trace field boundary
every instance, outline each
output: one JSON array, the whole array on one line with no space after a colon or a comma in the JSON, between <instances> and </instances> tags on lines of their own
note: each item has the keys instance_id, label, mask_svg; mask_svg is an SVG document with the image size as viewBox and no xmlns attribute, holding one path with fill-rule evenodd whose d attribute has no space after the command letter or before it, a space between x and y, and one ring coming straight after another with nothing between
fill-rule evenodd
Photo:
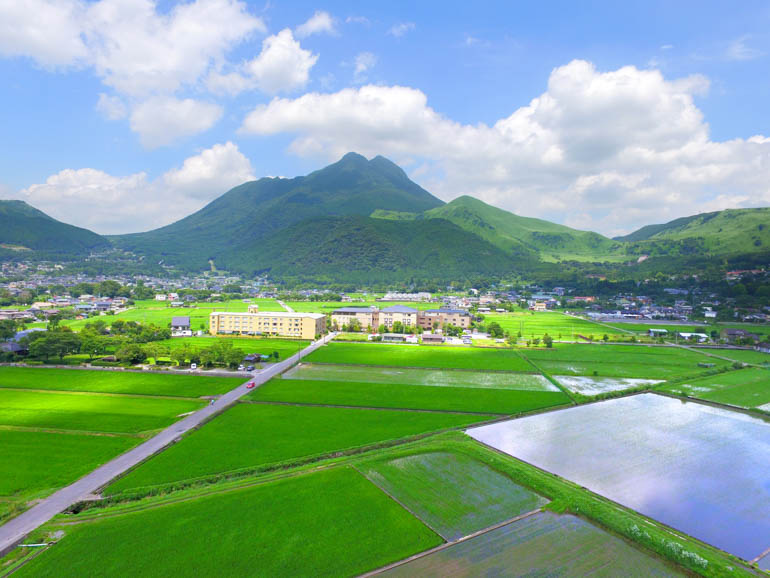
<instances>
[{"instance_id":1,"label":"field boundary","mask_svg":"<svg viewBox=\"0 0 770 578\"><path fill-rule=\"evenodd\" d=\"M409 408L369 406L361 406L302 402L277 401L265 400L254 400L249 399L240 401L237 403L246 404L275 405L309 407L322 407L342 409L367 410L372 411L395 411L425 413L454 414L488 416L509 416L510 414L495 412L485 412L473 411Z\"/></svg>"}]
</instances>

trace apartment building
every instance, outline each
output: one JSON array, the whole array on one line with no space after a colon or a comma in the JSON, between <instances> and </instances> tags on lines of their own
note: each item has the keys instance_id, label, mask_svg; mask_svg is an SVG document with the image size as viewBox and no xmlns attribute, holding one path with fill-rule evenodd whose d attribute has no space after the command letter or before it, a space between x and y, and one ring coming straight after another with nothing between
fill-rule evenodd
<instances>
[{"instance_id":1,"label":"apartment building","mask_svg":"<svg viewBox=\"0 0 770 578\"><path fill-rule=\"evenodd\" d=\"M273 312L212 312L210 316L210 334L215 335L265 335L306 339L315 339L316 335L323 335L326 331L326 316L319 313Z\"/></svg>"},{"instance_id":2,"label":"apartment building","mask_svg":"<svg viewBox=\"0 0 770 578\"><path fill-rule=\"evenodd\" d=\"M380 310L375 307L357 307L352 306L336 309L331 316L332 323L337 325L338 327L349 326L352 321L357 320L360 327L364 330L368 328L377 329L380 323L379 318Z\"/></svg>"},{"instance_id":3,"label":"apartment building","mask_svg":"<svg viewBox=\"0 0 770 578\"><path fill-rule=\"evenodd\" d=\"M404 306L398 305L384 308L380 312L380 323L386 326L390 330L396 322L401 322L404 327L417 327L418 321L419 311L413 308Z\"/></svg>"},{"instance_id":4,"label":"apartment building","mask_svg":"<svg viewBox=\"0 0 770 578\"><path fill-rule=\"evenodd\" d=\"M425 330L432 330L435 323L440 328L450 324L464 329L470 328L472 317L467 311L458 309L441 309L426 310L419 313L418 319L418 323L421 328Z\"/></svg>"}]
</instances>

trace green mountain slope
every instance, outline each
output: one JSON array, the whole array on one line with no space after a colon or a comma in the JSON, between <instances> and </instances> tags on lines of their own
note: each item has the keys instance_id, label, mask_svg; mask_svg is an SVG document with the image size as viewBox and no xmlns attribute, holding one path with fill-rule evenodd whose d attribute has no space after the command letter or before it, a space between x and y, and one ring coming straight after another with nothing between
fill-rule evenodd
<instances>
[{"instance_id":1,"label":"green mountain slope","mask_svg":"<svg viewBox=\"0 0 770 578\"><path fill-rule=\"evenodd\" d=\"M460 227L483 238L492 244L511 254L537 253L543 261L621 261L626 260L623 244L593 232L581 231L540 219L522 217L501 209L486 204L479 200L469 196L462 196L447 204L427 211L424 215L429 218L443 218L451 221Z\"/></svg>"},{"instance_id":2,"label":"green mountain slope","mask_svg":"<svg viewBox=\"0 0 770 578\"><path fill-rule=\"evenodd\" d=\"M265 178L238 186L216 199L199 211L166 227L144 233L116 236L111 238L117 246L184 266L202 269L210 258L218 264L230 256L271 237L283 229L296 223L317 217L353 215L368 215L378 209L402 212L421 212L444 203L409 179L402 169L382 156L369 160L360 155L350 152L338 162L305 176L291 179Z\"/></svg>"},{"instance_id":3,"label":"green mountain slope","mask_svg":"<svg viewBox=\"0 0 770 578\"><path fill-rule=\"evenodd\" d=\"M417 221L397 221L377 219L359 216L317 218L299 223L285 229L263 242L256 243L224 261L224 266L229 269L247 272L265 272L274 277L295 277L307 279L344 279L350 281L402 281L412 278L446 280L485 275L499 276L535 264L522 259L515 259L499 248L443 219L429 219Z\"/></svg>"},{"instance_id":4,"label":"green mountain slope","mask_svg":"<svg viewBox=\"0 0 770 578\"><path fill-rule=\"evenodd\" d=\"M80 256L89 254L93 250L107 249L111 245L105 238L88 230L60 222L20 200L1 200L0 205L0 248L10 251L27 254L31 251L54 256Z\"/></svg>"},{"instance_id":5,"label":"green mountain slope","mask_svg":"<svg viewBox=\"0 0 770 578\"><path fill-rule=\"evenodd\" d=\"M660 225L649 225L616 240L630 243L629 252L635 254L664 255L701 255L715 256L760 253L770 249L770 208L755 208L753 209L730 209L682 218Z\"/></svg>"}]
</instances>

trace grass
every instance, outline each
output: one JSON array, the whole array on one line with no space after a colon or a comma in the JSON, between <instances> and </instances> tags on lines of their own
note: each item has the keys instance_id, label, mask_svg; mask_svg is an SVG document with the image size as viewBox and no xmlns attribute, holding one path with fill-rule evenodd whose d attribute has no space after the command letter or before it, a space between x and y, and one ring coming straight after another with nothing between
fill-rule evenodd
<instances>
[{"instance_id":1,"label":"grass","mask_svg":"<svg viewBox=\"0 0 770 578\"><path fill-rule=\"evenodd\" d=\"M710 349L706 352L716 355L744 363L763 365L770 364L770 354L764 353L754 350L722 349Z\"/></svg>"},{"instance_id":2,"label":"grass","mask_svg":"<svg viewBox=\"0 0 770 578\"><path fill-rule=\"evenodd\" d=\"M389 494L393 496L448 541L452 541L524 513L540 508L547 500L516 484L505 476L493 470L481 462L463 454L443 452L435 452L408 456L361 466L367 477Z\"/></svg>"},{"instance_id":3,"label":"grass","mask_svg":"<svg viewBox=\"0 0 770 578\"><path fill-rule=\"evenodd\" d=\"M486 349L462 347L340 343L332 342L316 350L306 358L307 362L410 367L471 369L509 371L533 371L532 367L513 350Z\"/></svg>"},{"instance_id":4,"label":"grass","mask_svg":"<svg viewBox=\"0 0 770 578\"><path fill-rule=\"evenodd\" d=\"M244 576L257 574L265 576L352 576L440 544L441 539L356 472L346 467L333 470L306 475L145 511L63 528L66 534L59 543L21 568L18 576L84 576L97 574L115 576Z\"/></svg>"},{"instance_id":5,"label":"grass","mask_svg":"<svg viewBox=\"0 0 770 578\"><path fill-rule=\"evenodd\" d=\"M423 369L409 368L377 367L323 364L302 363L285 374L283 378L309 380L366 382L371 383L420 385L436 387L454 387L543 391L559 391L554 385L541 375L517 373Z\"/></svg>"},{"instance_id":6,"label":"grass","mask_svg":"<svg viewBox=\"0 0 770 578\"><path fill-rule=\"evenodd\" d=\"M261 401L287 402L351 406L456 411L503 414L515 414L557 405L570 403L569 397L559 391L527 391L500 389L454 387L434 387L414 385L287 379L274 379L249 394L249 399Z\"/></svg>"},{"instance_id":7,"label":"grass","mask_svg":"<svg viewBox=\"0 0 770 578\"><path fill-rule=\"evenodd\" d=\"M451 427L462 426L483 420L480 416L440 413L425 413L373 410L253 404L239 404L131 472L108 487L107 494L113 494L124 490L166 484L189 479L215 475L349 449Z\"/></svg>"},{"instance_id":8,"label":"grass","mask_svg":"<svg viewBox=\"0 0 770 578\"><path fill-rule=\"evenodd\" d=\"M186 345L197 351L210 347L215 343L224 342L232 343L233 347L246 353L256 353L268 355L278 350L280 359L288 357L309 345L309 341L303 340L295 340L255 337L221 337L205 336L207 337L174 338L156 343L172 350L182 347Z\"/></svg>"},{"instance_id":9,"label":"grass","mask_svg":"<svg viewBox=\"0 0 770 578\"><path fill-rule=\"evenodd\" d=\"M607 377L620 377L654 379L670 379L705 373L706 369L698 366L699 363L714 363L717 368L730 366L729 362L706 356L698 352L676 347L629 345L570 344L557 346L552 349L534 349L521 352L524 356L530 359L543 370L552 375L577 375Z\"/></svg>"},{"instance_id":10,"label":"grass","mask_svg":"<svg viewBox=\"0 0 770 578\"><path fill-rule=\"evenodd\" d=\"M576 516L542 512L400 566L384 575L389 576L416 576L435 577L468 575L481 576L515 575L520 576L560 576L577 577L590 575L639 577L656 576L686 576L682 570L642 551L621 539L606 532Z\"/></svg>"},{"instance_id":11,"label":"grass","mask_svg":"<svg viewBox=\"0 0 770 578\"><path fill-rule=\"evenodd\" d=\"M136 438L77 434L66 434L32 431L19 431L0 429L0 448L2 448L2 458L0 462L0 495L16 500L23 500L41 497L60 487L72 482L121 453L138 444L140 440Z\"/></svg>"},{"instance_id":12,"label":"grass","mask_svg":"<svg viewBox=\"0 0 770 578\"><path fill-rule=\"evenodd\" d=\"M521 340L529 340L535 338L542 338L547 332L554 340L577 341L579 335L588 336L593 335L596 340L601 339L605 333L612 339L628 339L629 335L619 330L615 331L597 323L587 320L566 315L557 311L541 312L518 311L507 313L484 313L484 323L497 322L505 330L516 336L521 332Z\"/></svg>"},{"instance_id":13,"label":"grass","mask_svg":"<svg viewBox=\"0 0 770 578\"><path fill-rule=\"evenodd\" d=\"M672 385L663 386L663 390L677 393L683 392L690 396L706 400L748 408L753 408L770 403L770 370L758 368L747 368Z\"/></svg>"},{"instance_id":14,"label":"grass","mask_svg":"<svg viewBox=\"0 0 770 578\"><path fill-rule=\"evenodd\" d=\"M40 392L25 390L0 389L0 425L100 432L136 433L165 427L174 422L179 414L194 411L203 406L203 402L190 400L124 396L62 392Z\"/></svg>"},{"instance_id":15,"label":"grass","mask_svg":"<svg viewBox=\"0 0 770 578\"><path fill-rule=\"evenodd\" d=\"M161 373L147 373L111 371L0 367L0 388L77 391L87 392L194 397L221 394L233 389L243 382L243 378L207 377Z\"/></svg>"}]
</instances>

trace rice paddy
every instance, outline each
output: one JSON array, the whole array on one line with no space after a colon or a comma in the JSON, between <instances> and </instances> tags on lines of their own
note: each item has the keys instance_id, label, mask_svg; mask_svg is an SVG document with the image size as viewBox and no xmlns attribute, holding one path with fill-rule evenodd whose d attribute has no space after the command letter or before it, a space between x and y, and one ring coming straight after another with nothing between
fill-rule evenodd
<instances>
[{"instance_id":1,"label":"rice paddy","mask_svg":"<svg viewBox=\"0 0 770 578\"><path fill-rule=\"evenodd\" d=\"M770 370L757 368L746 368L673 385L664 387L665 390L673 392L683 392L690 396L716 402L748 408L757 408L767 411L765 405L770 404Z\"/></svg>"},{"instance_id":2,"label":"rice paddy","mask_svg":"<svg viewBox=\"0 0 770 578\"><path fill-rule=\"evenodd\" d=\"M632 378L605 378L585 376L553 376L558 382L572 392L586 396L592 396L601 394L629 389L638 388L644 386L651 387L662 382L660 380L656 380Z\"/></svg>"}]
</instances>

